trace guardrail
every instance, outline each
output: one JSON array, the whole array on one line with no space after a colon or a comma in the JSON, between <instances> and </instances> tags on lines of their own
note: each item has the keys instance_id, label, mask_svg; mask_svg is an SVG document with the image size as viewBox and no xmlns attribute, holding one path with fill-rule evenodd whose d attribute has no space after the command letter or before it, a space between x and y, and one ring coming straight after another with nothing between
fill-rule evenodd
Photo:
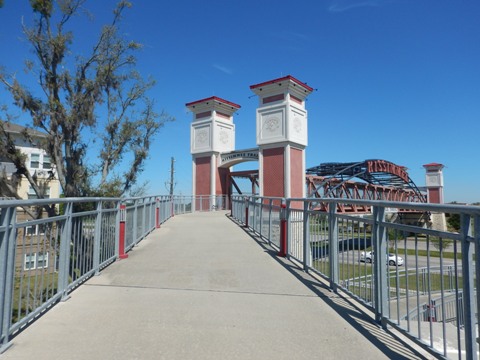
<instances>
[{"instance_id":1,"label":"guardrail","mask_svg":"<svg viewBox=\"0 0 480 360\"><path fill-rule=\"evenodd\" d=\"M193 212L196 206L198 211L207 211L230 208L228 197L150 196L135 198L91 198L24 200L0 200L0 354L9 347L9 340L24 327L58 302L68 299L70 292L91 277L116 260L127 258L129 251L152 231L173 216ZM47 216L45 207L56 209L54 216Z\"/></svg>"},{"instance_id":2,"label":"guardrail","mask_svg":"<svg viewBox=\"0 0 480 360\"><path fill-rule=\"evenodd\" d=\"M333 291L343 291L372 310L378 323L385 328L391 326L399 330L431 353L442 358L478 359L478 292L480 288L480 207L471 206L427 204L339 199L293 199L234 196L232 200L232 216L253 230L282 255L296 262L307 271L314 272L328 281ZM458 233L429 228L428 218L433 214L460 214L461 228ZM369 207L372 212L365 214L353 214L337 213L337 209L344 205ZM405 210L419 214L418 220L401 220ZM426 219L426 223L414 223Z\"/></svg>"}]
</instances>

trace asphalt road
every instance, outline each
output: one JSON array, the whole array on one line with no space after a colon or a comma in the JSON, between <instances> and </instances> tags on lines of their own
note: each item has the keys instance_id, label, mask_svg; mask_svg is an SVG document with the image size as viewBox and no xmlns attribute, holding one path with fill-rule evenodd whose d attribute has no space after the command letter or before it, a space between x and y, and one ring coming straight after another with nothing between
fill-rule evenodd
<instances>
[{"instance_id":1,"label":"asphalt road","mask_svg":"<svg viewBox=\"0 0 480 360\"><path fill-rule=\"evenodd\" d=\"M426 256L420 256L416 257L413 255L397 255L404 259L404 264L402 267L411 269L418 268L436 267L440 267L441 262L439 257L430 257L430 261ZM339 253L339 258L340 262L353 264L360 262L360 255L364 250L351 250ZM442 267L454 266L454 259L443 259ZM459 266L462 264L458 261L457 266Z\"/></svg>"},{"instance_id":2,"label":"asphalt road","mask_svg":"<svg viewBox=\"0 0 480 360\"><path fill-rule=\"evenodd\" d=\"M439 257L431 256L430 257L422 256L399 254L398 256L403 258L405 262L404 266L410 269L421 268L431 268L443 266L444 268L448 266L454 266L454 259L446 258L441 261ZM353 264L358 263L365 244L363 241L355 241L351 239L346 239L339 247L339 258L340 262ZM420 241L408 240L406 246L407 249L412 250L416 249L425 251L428 249L431 251L438 251L431 242L428 246L427 241ZM328 254L321 250L312 249L313 258L328 256ZM453 246L451 244L444 252L453 252ZM399 243L398 248L403 250L405 247L402 240L402 244ZM457 266L461 268L461 261L457 261ZM370 243L366 243L367 249L370 249ZM459 250L459 245L456 250Z\"/></svg>"}]
</instances>

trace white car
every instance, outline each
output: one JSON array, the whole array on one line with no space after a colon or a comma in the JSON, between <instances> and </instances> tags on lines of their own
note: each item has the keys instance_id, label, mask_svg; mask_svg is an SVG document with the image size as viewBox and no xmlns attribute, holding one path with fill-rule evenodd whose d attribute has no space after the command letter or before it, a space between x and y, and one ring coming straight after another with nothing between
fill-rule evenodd
<instances>
[{"instance_id":1,"label":"white car","mask_svg":"<svg viewBox=\"0 0 480 360\"><path fill-rule=\"evenodd\" d=\"M395 254L389 253L387 259L387 264L391 266L401 266L405 263L403 258L399 256L395 256ZM374 252L372 251L368 251L366 252L362 252L360 257L360 261L368 263L372 263L374 259Z\"/></svg>"}]
</instances>

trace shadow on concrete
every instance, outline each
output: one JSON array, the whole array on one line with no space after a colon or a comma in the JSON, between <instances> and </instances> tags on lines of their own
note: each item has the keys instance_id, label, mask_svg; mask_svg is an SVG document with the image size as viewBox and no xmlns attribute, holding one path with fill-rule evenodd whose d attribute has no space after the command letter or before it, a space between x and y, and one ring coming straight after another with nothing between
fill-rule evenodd
<instances>
[{"instance_id":1,"label":"shadow on concrete","mask_svg":"<svg viewBox=\"0 0 480 360\"><path fill-rule=\"evenodd\" d=\"M267 253L276 261L333 309L346 321L376 347L385 354L386 357L392 359L430 359L421 353L410 344L396 334L389 330L385 330L372 319L373 313L368 313L355 303L353 299L343 292L335 292L320 280L314 277L294 263L286 258L278 256L278 251L271 247L266 240L262 238L250 228L246 228L243 223L239 222L228 214L225 216L238 225ZM348 339L345 339L345 345L348 346ZM359 348L359 355L364 351Z\"/></svg>"}]
</instances>

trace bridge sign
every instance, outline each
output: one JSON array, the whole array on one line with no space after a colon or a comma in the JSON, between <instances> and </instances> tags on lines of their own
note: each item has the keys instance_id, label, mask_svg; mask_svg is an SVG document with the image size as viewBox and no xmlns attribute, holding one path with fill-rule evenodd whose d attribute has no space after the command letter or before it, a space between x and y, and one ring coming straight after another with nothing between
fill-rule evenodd
<instances>
[{"instance_id":1,"label":"bridge sign","mask_svg":"<svg viewBox=\"0 0 480 360\"><path fill-rule=\"evenodd\" d=\"M232 166L239 163L249 161L258 161L259 157L259 153L258 149L249 149L247 150L242 150L225 153L220 155L220 167L227 167Z\"/></svg>"}]
</instances>

